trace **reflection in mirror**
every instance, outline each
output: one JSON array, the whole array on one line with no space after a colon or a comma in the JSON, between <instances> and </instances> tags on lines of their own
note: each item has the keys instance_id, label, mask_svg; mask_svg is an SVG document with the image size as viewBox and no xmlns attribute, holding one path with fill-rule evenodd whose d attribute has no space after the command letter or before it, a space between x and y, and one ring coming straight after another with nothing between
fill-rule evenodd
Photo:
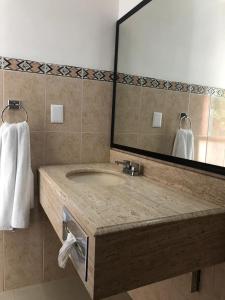
<instances>
[{"instance_id":1,"label":"reflection in mirror","mask_svg":"<svg viewBox=\"0 0 225 300\"><path fill-rule=\"evenodd\" d=\"M168 1L160 0L153 0L119 25L119 42L115 109L114 143L130 147L221 166L225 166L225 38L225 0L172 0Z\"/></svg>"}]
</instances>

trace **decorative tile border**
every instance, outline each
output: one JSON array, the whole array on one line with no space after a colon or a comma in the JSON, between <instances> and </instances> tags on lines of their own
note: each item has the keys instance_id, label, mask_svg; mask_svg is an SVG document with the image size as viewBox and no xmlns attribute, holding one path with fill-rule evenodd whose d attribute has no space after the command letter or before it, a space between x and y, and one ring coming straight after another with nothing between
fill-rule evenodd
<instances>
[{"instance_id":1,"label":"decorative tile border","mask_svg":"<svg viewBox=\"0 0 225 300\"><path fill-rule=\"evenodd\" d=\"M45 73L48 75L62 76L76 78L83 78L83 69L78 67L69 66L65 65L50 64L46 64L45 67Z\"/></svg>"},{"instance_id":2,"label":"decorative tile border","mask_svg":"<svg viewBox=\"0 0 225 300\"><path fill-rule=\"evenodd\" d=\"M113 72L107 71L98 70L94 69L83 69L83 79L93 80L104 81L112 82L114 77L114 76Z\"/></svg>"},{"instance_id":3,"label":"decorative tile border","mask_svg":"<svg viewBox=\"0 0 225 300\"><path fill-rule=\"evenodd\" d=\"M6 70L32 73L48 75L61 76L80 79L94 80L99 81L109 82L113 82L114 74L110 71L101 70L78 67L66 65L60 65L56 64L44 63L34 61L4 57L0 56L0 69ZM117 73L117 83L152 88L168 90L180 92L188 92L197 94L202 95L207 95L219 97L225 97L225 89L218 88L180 82L164 80L121 73Z\"/></svg>"},{"instance_id":4,"label":"decorative tile border","mask_svg":"<svg viewBox=\"0 0 225 300\"><path fill-rule=\"evenodd\" d=\"M154 78L146 77L142 77L134 75L131 75L123 73L118 73L117 76L117 83L140 86L144 87L160 89L175 91L180 92L188 92L201 95L206 95L218 97L225 97L225 89L213 87L203 86L199 85L173 81L163 80Z\"/></svg>"},{"instance_id":5,"label":"decorative tile border","mask_svg":"<svg viewBox=\"0 0 225 300\"><path fill-rule=\"evenodd\" d=\"M15 71L32 73L48 75L61 76L73 78L93 80L108 82L113 82L113 72L109 71L90 69L85 68L66 65L62 65L46 63L42 63L28 60L19 59L4 57L0 56L0 69L11 71Z\"/></svg>"},{"instance_id":6,"label":"decorative tile border","mask_svg":"<svg viewBox=\"0 0 225 300\"><path fill-rule=\"evenodd\" d=\"M19 59L9 58L5 58L5 56L2 60L2 67L4 70L8 70L24 72L35 73L41 74L45 74L45 65L46 64L33 61Z\"/></svg>"},{"instance_id":7,"label":"decorative tile border","mask_svg":"<svg viewBox=\"0 0 225 300\"><path fill-rule=\"evenodd\" d=\"M143 84L142 80L143 78L139 76L133 76L128 74L118 73L117 76L117 81L118 83L127 84L131 85L142 86Z\"/></svg>"}]
</instances>

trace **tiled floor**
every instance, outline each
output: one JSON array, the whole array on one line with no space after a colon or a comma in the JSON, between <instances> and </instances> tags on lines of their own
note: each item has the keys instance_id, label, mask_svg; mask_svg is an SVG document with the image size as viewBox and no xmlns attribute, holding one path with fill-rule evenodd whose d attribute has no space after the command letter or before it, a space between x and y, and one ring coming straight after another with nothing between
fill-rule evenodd
<instances>
[{"instance_id":1,"label":"tiled floor","mask_svg":"<svg viewBox=\"0 0 225 300\"><path fill-rule=\"evenodd\" d=\"M0 300L90 300L90 299L86 291L81 282L71 279L62 279L64 280L50 282L18 289L1 293L0 294ZM121 295L104 299L107 300L131 300L126 294L121 294Z\"/></svg>"}]
</instances>

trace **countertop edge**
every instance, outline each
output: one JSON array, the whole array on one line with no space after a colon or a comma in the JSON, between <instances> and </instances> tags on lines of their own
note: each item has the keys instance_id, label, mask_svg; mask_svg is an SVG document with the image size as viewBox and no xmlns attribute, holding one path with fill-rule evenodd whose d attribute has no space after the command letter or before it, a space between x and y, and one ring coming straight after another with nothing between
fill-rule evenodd
<instances>
[{"instance_id":1,"label":"countertop edge","mask_svg":"<svg viewBox=\"0 0 225 300\"><path fill-rule=\"evenodd\" d=\"M188 213L167 217L157 218L153 220L127 223L103 227L95 227L93 224L88 226L87 225L88 229L93 236L98 236L116 233L125 231L135 229L166 224L176 222L193 219L209 216L224 214L225 212L225 207L218 207L220 208L209 209L192 213ZM70 198L49 175L44 168L49 166L43 166L38 169L39 174L41 174L55 186L61 194L66 196L69 201ZM78 217L78 221L82 227L82 223L86 221L90 224L89 222L85 217L81 211L80 218L77 216L73 216L76 218ZM71 199L72 204L79 212L79 210L74 204ZM83 222L79 220L83 218Z\"/></svg>"}]
</instances>

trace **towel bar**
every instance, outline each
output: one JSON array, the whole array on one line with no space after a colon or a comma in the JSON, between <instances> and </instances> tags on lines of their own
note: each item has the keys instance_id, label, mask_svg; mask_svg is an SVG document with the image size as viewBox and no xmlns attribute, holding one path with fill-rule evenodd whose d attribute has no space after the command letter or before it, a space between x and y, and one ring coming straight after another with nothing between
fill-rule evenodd
<instances>
[{"instance_id":1,"label":"towel bar","mask_svg":"<svg viewBox=\"0 0 225 300\"><path fill-rule=\"evenodd\" d=\"M23 109L26 115L26 123L28 120L28 114L25 108L23 107L22 102L23 101L14 100L10 100L9 99L8 104L2 111L1 115L1 119L3 123L5 122L4 119L4 112L8 109L15 109L13 110L19 109Z\"/></svg>"},{"instance_id":2,"label":"towel bar","mask_svg":"<svg viewBox=\"0 0 225 300\"><path fill-rule=\"evenodd\" d=\"M184 120L188 120L189 121L190 129L192 129L192 123L191 118L186 114L188 113L181 113L180 116L180 120L179 129L183 128L182 127L182 121Z\"/></svg>"}]
</instances>

